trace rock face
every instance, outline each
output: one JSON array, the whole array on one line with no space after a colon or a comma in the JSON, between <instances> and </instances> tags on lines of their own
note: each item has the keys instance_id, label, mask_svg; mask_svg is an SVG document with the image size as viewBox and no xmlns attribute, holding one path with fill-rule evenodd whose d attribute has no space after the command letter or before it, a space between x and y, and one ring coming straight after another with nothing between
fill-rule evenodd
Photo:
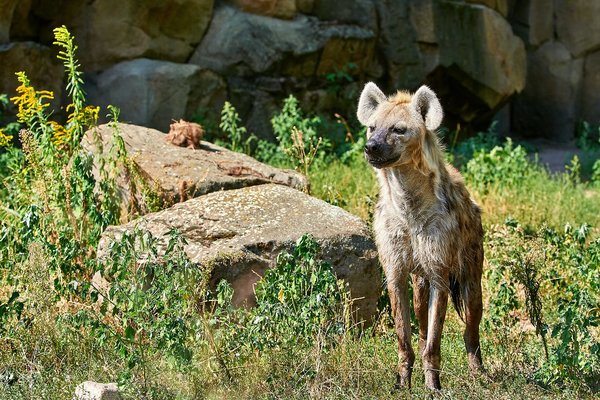
<instances>
[{"instance_id":1,"label":"rock face","mask_svg":"<svg viewBox=\"0 0 600 400\"><path fill-rule=\"evenodd\" d=\"M445 111L460 116L462 120L469 122L474 121L490 112L496 112L515 92L519 92L525 87L526 69L526 52L522 41L514 35L508 22L498 13L487 7L450 2L441 2L436 11L436 33L439 38L439 68L432 75L432 86L437 87L442 85L441 80L446 81L444 87L453 93L442 91L438 93L445 101Z\"/></svg>"},{"instance_id":2,"label":"rock face","mask_svg":"<svg viewBox=\"0 0 600 400\"><path fill-rule=\"evenodd\" d=\"M214 115L226 98L236 106L249 131L263 138L273 138L270 120L288 95L293 94L302 101L302 107L315 113L353 115L361 85L374 80L388 92L398 89L414 90L424 83L430 85L439 96L446 113L445 126L452 129L459 124L467 131L487 128L492 119L511 114L509 130L516 132L526 126L530 134L563 141L572 139L575 129L574 122L561 123L549 131L528 117L533 113L520 111L525 98L534 110L547 108L549 101L544 94L544 86L554 87L557 83L537 78L528 79L526 72L538 71L539 67L526 64L539 58L541 48L549 43L567 50L570 61L577 68L583 62L585 70L576 88L553 95L552 112L562 112L564 103L575 102L559 119L567 122L594 118L595 96L594 54L600 50L600 2L587 0L249 0L107 0L85 1L0 0L0 42L16 43L30 41L49 47L52 42L52 28L64 24L75 34L81 66L86 72L87 92L103 106L109 102L119 104L129 121L164 130L173 118L198 116L198 106ZM566 62L562 51L549 55L543 50L548 65L561 65ZM20 58L25 66L39 64L33 51ZM0 80L0 93L11 92L14 86ZM12 75L13 70L3 65L4 74ZM522 100L513 101L524 90ZM550 80L555 73L542 74Z\"/></svg>"},{"instance_id":3,"label":"rock face","mask_svg":"<svg viewBox=\"0 0 600 400\"><path fill-rule=\"evenodd\" d=\"M19 0L0 0L0 43L5 43L9 41L9 33L13 14Z\"/></svg>"},{"instance_id":4,"label":"rock face","mask_svg":"<svg viewBox=\"0 0 600 400\"><path fill-rule=\"evenodd\" d=\"M573 60L567 48L559 42L548 42L529 56L528 66L529 82L524 91L515 101L513 109L514 126L519 133L532 135L541 131L556 139L566 142L573 136L576 122L576 114L583 71L583 60Z\"/></svg>"},{"instance_id":5,"label":"rock face","mask_svg":"<svg viewBox=\"0 0 600 400\"><path fill-rule=\"evenodd\" d=\"M276 183L303 190L307 184L306 177L294 171L278 169L261 163L246 155L228 150L207 142L201 142L201 149L193 149L176 146L165 141L165 134L156 130L128 124L119 124L118 129L124 140L128 155L135 163L143 176L149 180L151 185L156 187L168 204L196 197L207 193L269 183ZM99 137L103 145L103 151L108 152L112 141L113 129L107 124L87 132L82 141L83 147L93 154L98 152L95 136ZM124 204L129 197L125 182L121 180L120 184Z\"/></svg>"},{"instance_id":6,"label":"rock face","mask_svg":"<svg viewBox=\"0 0 600 400\"><path fill-rule=\"evenodd\" d=\"M229 2L244 11L256 14L278 18L286 19L290 19L296 16L297 9L296 0L230 0Z\"/></svg>"},{"instance_id":7,"label":"rock face","mask_svg":"<svg viewBox=\"0 0 600 400\"><path fill-rule=\"evenodd\" d=\"M273 73L280 75L303 77L326 74L344 66L344 62L353 62L362 65L365 57L374 46L374 36L373 32L354 26L339 26L321 23L316 18L301 16L291 21L280 20L242 12L232 7L223 7L216 10L214 17L207 33L189 61L204 68L211 69L222 74L238 76L248 76L256 74ZM328 52L327 46L335 46L336 52L323 59L322 54ZM347 48L336 45L340 41L349 43Z\"/></svg>"},{"instance_id":8,"label":"rock face","mask_svg":"<svg viewBox=\"0 0 600 400\"><path fill-rule=\"evenodd\" d=\"M103 0L94 2L62 1L62 6L47 10L52 20L49 25L53 27L64 24L68 26L78 39L80 50L80 60L85 71L99 71L121 61L142 57L156 58L177 62L185 62L194 49L194 45L200 42L212 16L213 0L179 0L171 1L153 0L141 2L137 0Z\"/></svg>"},{"instance_id":9,"label":"rock face","mask_svg":"<svg viewBox=\"0 0 600 400\"><path fill-rule=\"evenodd\" d=\"M36 90L51 90L54 94L55 100L51 103L55 106L59 104L61 99L63 71L62 67L54 57L50 48L33 42L15 42L7 44L0 44L0 51L0 93L6 93L11 97L17 94L15 90L19 84L15 72L20 71L24 71L30 80Z\"/></svg>"},{"instance_id":10,"label":"rock face","mask_svg":"<svg viewBox=\"0 0 600 400\"><path fill-rule=\"evenodd\" d=\"M583 86L582 95L582 106L581 115L584 120L594 125L600 125L600 50L587 56L585 60L583 81L585 82Z\"/></svg>"},{"instance_id":11,"label":"rock face","mask_svg":"<svg viewBox=\"0 0 600 400\"><path fill-rule=\"evenodd\" d=\"M188 243L184 250L192 262L211 267L211 281L214 286L222 279L226 279L234 287L234 303L238 305L253 305L255 301L253 286L266 270L274 265L275 258L280 251L288 249L305 233L313 235L321 245L323 258L331 263L337 276L347 282L356 306L358 318L369 321L375 316L377 309L377 300L381 290L381 281L375 245L364 222L343 210L291 188L280 185L269 184L212 193L189 200L157 213L149 214L122 226L107 228L98 247L98 258L105 257L110 243L124 232L138 228L149 231L159 242L159 252L165 248L168 238L167 233L174 228L179 230Z\"/></svg>"},{"instance_id":12,"label":"rock face","mask_svg":"<svg viewBox=\"0 0 600 400\"><path fill-rule=\"evenodd\" d=\"M555 0L556 29L558 37L566 46L569 51L574 57L578 57L591 50L597 50L600 46L600 26L599 22L600 10L600 2L595 1L577 0Z\"/></svg>"},{"instance_id":13,"label":"rock face","mask_svg":"<svg viewBox=\"0 0 600 400\"><path fill-rule=\"evenodd\" d=\"M118 400L121 398L118 389L117 385L113 383L104 384L91 381L85 381L76 387L74 400Z\"/></svg>"},{"instance_id":14,"label":"rock face","mask_svg":"<svg viewBox=\"0 0 600 400\"><path fill-rule=\"evenodd\" d=\"M90 102L104 107L111 104L121 108L121 120L137 124L144 124L162 130L167 130L172 121L197 113L200 108L208 109L218 115L226 99L226 85L222 78L211 71L202 69L194 65L146 59L138 59L117 64L99 75L96 80L96 85L90 89Z\"/></svg>"}]
</instances>

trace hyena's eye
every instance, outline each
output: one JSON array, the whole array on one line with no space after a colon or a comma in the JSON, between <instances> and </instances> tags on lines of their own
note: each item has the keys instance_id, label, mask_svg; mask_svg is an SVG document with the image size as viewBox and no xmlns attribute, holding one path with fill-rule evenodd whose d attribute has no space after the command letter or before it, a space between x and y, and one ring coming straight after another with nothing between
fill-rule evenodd
<instances>
[{"instance_id":1,"label":"hyena's eye","mask_svg":"<svg viewBox=\"0 0 600 400\"><path fill-rule=\"evenodd\" d=\"M392 133L396 134L397 135L404 135L406 132L406 127L395 127L391 128Z\"/></svg>"},{"instance_id":2,"label":"hyena's eye","mask_svg":"<svg viewBox=\"0 0 600 400\"><path fill-rule=\"evenodd\" d=\"M368 130L371 132L375 131L375 126L370 126L369 125Z\"/></svg>"}]
</instances>

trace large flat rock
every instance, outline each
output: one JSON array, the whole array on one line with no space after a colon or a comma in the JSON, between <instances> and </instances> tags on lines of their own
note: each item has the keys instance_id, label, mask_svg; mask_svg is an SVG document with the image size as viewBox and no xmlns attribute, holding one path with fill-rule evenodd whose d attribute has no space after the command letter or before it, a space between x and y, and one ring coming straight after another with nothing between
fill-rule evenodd
<instances>
[{"instance_id":1,"label":"large flat rock","mask_svg":"<svg viewBox=\"0 0 600 400\"><path fill-rule=\"evenodd\" d=\"M124 140L128 155L152 187L156 187L167 204L177 202L212 192L269 183L276 183L303 190L307 185L306 177L294 171L278 169L259 162L247 155L231 151L208 142L201 142L201 149L193 149L176 146L165 141L165 134L157 130L134 125L120 123L117 127ZM83 147L94 154L100 152L95 139L96 134L102 144L103 153L110 151L114 129L107 123L87 132L82 141ZM125 205L129 197L128 188L123 178L119 183Z\"/></svg>"},{"instance_id":2,"label":"large flat rock","mask_svg":"<svg viewBox=\"0 0 600 400\"><path fill-rule=\"evenodd\" d=\"M253 286L265 270L273 266L277 255L284 249L290 249L297 239L306 233L313 235L321 245L323 258L331 263L338 277L347 281L359 319L370 321L376 315L378 299L382 284L376 248L366 224L359 218L339 208L286 186L270 184L212 193L177 204L160 212L148 214L125 225L106 228L98 248L99 259L107 256L110 243L127 231L131 232L136 228L148 231L158 239L159 254L164 251L171 229L177 229L187 241L185 251L191 261L211 269L211 282L214 286L222 279L229 281L234 289L234 303L238 305L253 305L255 301Z\"/></svg>"}]
</instances>

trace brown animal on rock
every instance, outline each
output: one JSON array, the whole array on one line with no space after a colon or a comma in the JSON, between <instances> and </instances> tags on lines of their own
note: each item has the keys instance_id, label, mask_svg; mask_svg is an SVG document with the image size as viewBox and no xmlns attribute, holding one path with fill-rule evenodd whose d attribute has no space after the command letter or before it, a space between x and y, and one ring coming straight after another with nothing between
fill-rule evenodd
<instances>
[{"instance_id":1,"label":"brown animal on rock","mask_svg":"<svg viewBox=\"0 0 600 400\"><path fill-rule=\"evenodd\" d=\"M464 338L470 369L475 372L483 369L480 349L479 326L482 314L482 299L481 280L483 260L483 233L479 207L471 198L458 171L444 161L444 151L435 132L441 123L443 116L441 105L435 94L424 85L413 95L403 91L388 97L373 83L367 83L360 97L357 114L359 121L368 128L365 158L376 170L380 188L379 198L374 217L374 228L380 260L384 269L398 342L399 361L396 387L410 387L412 370L415 357L411 344L408 280L412 274L415 313L419 322L419 345L422 357L426 384L430 389L440 389L441 338L449 294L465 325Z\"/></svg>"},{"instance_id":2,"label":"brown animal on rock","mask_svg":"<svg viewBox=\"0 0 600 400\"><path fill-rule=\"evenodd\" d=\"M202 126L196 123L188 122L180 119L179 121L175 121L170 124L170 130L165 139L167 142L181 147L186 147L194 149L200 148L201 139L204 133Z\"/></svg>"}]
</instances>

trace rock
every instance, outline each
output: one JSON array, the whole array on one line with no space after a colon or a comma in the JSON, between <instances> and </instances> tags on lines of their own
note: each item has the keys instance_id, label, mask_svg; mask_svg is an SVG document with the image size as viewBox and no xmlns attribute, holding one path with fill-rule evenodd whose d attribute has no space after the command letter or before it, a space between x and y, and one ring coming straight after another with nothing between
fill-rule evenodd
<instances>
[{"instance_id":1,"label":"rock","mask_svg":"<svg viewBox=\"0 0 600 400\"><path fill-rule=\"evenodd\" d=\"M434 8L433 0L409 0L410 12L410 20L414 28L416 35L416 41L423 43L437 43L437 39L435 31Z\"/></svg>"},{"instance_id":2,"label":"rock","mask_svg":"<svg viewBox=\"0 0 600 400\"><path fill-rule=\"evenodd\" d=\"M574 60L565 45L559 42L547 42L537 50L529 54L528 61L528 80L524 91L516 97L513 106L513 125L517 133L525 135L535 135L563 142L567 142L573 138L577 116L577 107L579 95L579 89L583 73L583 59Z\"/></svg>"},{"instance_id":3,"label":"rock","mask_svg":"<svg viewBox=\"0 0 600 400\"><path fill-rule=\"evenodd\" d=\"M210 26L204 38L190 59L190 63L209 69L226 76L284 75L309 77L327 72L334 72L350 63L355 63L361 71L365 66L374 45L374 32L354 26L334 25L320 22L314 17L300 16L290 21L280 20L258 15L248 14L231 7L224 6L216 9ZM334 50L339 51L334 63L329 55L319 63L320 56L328 44ZM348 45L339 45L340 41Z\"/></svg>"},{"instance_id":4,"label":"rock","mask_svg":"<svg viewBox=\"0 0 600 400\"><path fill-rule=\"evenodd\" d=\"M17 5L18 1L16 0L0 0L0 43L7 43L10 39L9 34L14 11Z\"/></svg>"},{"instance_id":5,"label":"rock","mask_svg":"<svg viewBox=\"0 0 600 400\"><path fill-rule=\"evenodd\" d=\"M323 258L331 263L337 276L347 282L356 306L358 319L370 321L376 316L378 299L382 285L376 248L366 225L363 221L341 209L286 186L270 184L216 192L189 200L157 213L152 213L124 225L106 228L96 252L100 260L107 256L110 243L126 232L137 228L148 231L158 240L159 254L163 254L168 240L168 232L172 229L178 229L187 242L185 251L192 262L211 270L211 284L214 288L220 280L225 279L234 287L234 304L239 305L255 305L253 285L265 271L273 266L276 256L284 249L289 250L296 240L306 233L313 235L321 245Z\"/></svg>"},{"instance_id":6,"label":"rock","mask_svg":"<svg viewBox=\"0 0 600 400\"><path fill-rule=\"evenodd\" d=\"M467 3L478 4L483 5L500 13L503 17L507 17L509 13L509 0L467 0Z\"/></svg>"},{"instance_id":7,"label":"rock","mask_svg":"<svg viewBox=\"0 0 600 400\"><path fill-rule=\"evenodd\" d=\"M37 90L51 90L54 94L54 99L51 103L51 108L56 108L60 102L62 94L62 81L64 73L62 67L54 56L50 48L33 42L15 42L0 45L0 93L4 93L11 97L16 95L16 89L19 85L15 72L20 71L24 71L30 80L33 87Z\"/></svg>"},{"instance_id":8,"label":"rock","mask_svg":"<svg viewBox=\"0 0 600 400\"><path fill-rule=\"evenodd\" d=\"M565 44L573 57L578 57L586 52L595 50L600 47L600 2L596 1L582 0L555 0L556 30L558 39Z\"/></svg>"},{"instance_id":9,"label":"rock","mask_svg":"<svg viewBox=\"0 0 600 400\"><path fill-rule=\"evenodd\" d=\"M265 16L286 19L291 19L295 17L297 11L296 4L296 0L229 0L230 3L244 11L247 12Z\"/></svg>"},{"instance_id":10,"label":"rock","mask_svg":"<svg viewBox=\"0 0 600 400\"><path fill-rule=\"evenodd\" d=\"M118 400L121 398L116 383L112 383L104 384L91 381L85 381L76 387L74 400Z\"/></svg>"},{"instance_id":11,"label":"rock","mask_svg":"<svg viewBox=\"0 0 600 400\"><path fill-rule=\"evenodd\" d=\"M156 58L176 62L185 62L191 54L196 44L200 42L211 18L214 0L186 0L170 1L154 0L142 2L135 0L104 0L87 2L71 1L63 1L61 8L49 3L53 10L49 10L46 18L52 18L50 27L66 25L76 37L79 47L79 57L84 71L99 71L121 61L142 57Z\"/></svg>"},{"instance_id":12,"label":"rock","mask_svg":"<svg viewBox=\"0 0 600 400\"><path fill-rule=\"evenodd\" d=\"M10 32L9 36L12 41L35 41L39 39L39 32L40 26L39 22L35 20L32 10L32 4L33 0L21 0L16 2L17 4L12 15L12 22L10 26Z\"/></svg>"},{"instance_id":13,"label":"rock","mask_svg":"<svg viewBox=\"0 0 600 400\"><path fill-rule=\"evenodd\" d=\"M201 148L196 150L173 145L166 142L164 133L151 129L122 123L118 125L119 131L124 140L128 155L139 168L141 174L149 180L152 187L156 185L167 204L181 201L216 191L240 188L268 183L287 185L301 190L306 188L308 182L304 176L294 171L275 168L261 163L244 154L233 152L208 142L201 142ZM82 141L83 148L94 154L99 152L94 136L98 135L103 144L103 151L108 152L112 141L113 129L108 125L103 125L88 131ZM129 197L128 188L124 181L119 182L124 204Z\"/></svg>"},{"instance_id":14,"label":"rock","mask_svg":"<svg viewBox=\"0 0 600 400\"><path fill-rule=\"evenodd\" d=\"M590 123L595 126L600 125L600 51L596 51L585 58L582 88L582 100L581 119Z\"/></svg>"},{"instance_id":15,"label":"rock","mask_svg":"<svg viewBox=\"0 0 600 400\"><path fill-rule=\"evenodd\" d=\"M383 0L375 2L380 26L380 32L377 46L385 61L385 66L388 76L388 86L393 89L415 89L425 77L422 67L418 46L416 42L416 33L410 22L408 1L400 0Z\"/></svg>"},{"instance_id":16,"label":"rock","mask_svg":"<svg viewBox=\"0 0 600 400\"><path fill-rule=\"evenodd\" d=\"M377 16L374 1L370 0L347 0L341 3L337 0L315 0L312 10L312 14L316 16L321 20L326 21L334 21L338 23L348 24L352 24L367 28L375 31L377 27Z\"/></svg>"},{"instance_id":17,"label":"rock","mask_svg":"<svg viewBox=\"0 0 600 400\"><path fill-rule=\"evenodd\" d=\"M447 113L459 116L463 121L472 122L486 114L494 113L506 103L512 95L521 91L525 87L526 69L526 56L524 44L512 31L511 27L501 15L487 7L446 1L438 3L436 10L436 32L439 42L439 60L440 66L431 79L433 87L438 90Z\"/></svg>"},{"instance_id":18,"label":"rock","mask_svg":"<svg viewBox=\"0 0 600 400\"><path fill-rule=\"evenodd\" d=\"M519 35L528 45L537 47L546 41L552 39L554 34L554 12L553 2L549 2L545 0L525 0L516 2L512 20L515 33Z\"/></svg>"},{"instance_id":19,"label":"rock","mask_svg":"<svg viewBox=\"0 0 600 400\"><path fill-rule=\"evenodd\" d=\"M121 111L121 120L166 131L173 120L192 117L201 108L208 108L216 114L220 112L226 98L226 84L215 72L202 69L194 65L146 59L137 59L120 63L97 76L96 89L90 91L90 102L104 107L109 104L119 107Z\"/></svg>"}]
</instances>

